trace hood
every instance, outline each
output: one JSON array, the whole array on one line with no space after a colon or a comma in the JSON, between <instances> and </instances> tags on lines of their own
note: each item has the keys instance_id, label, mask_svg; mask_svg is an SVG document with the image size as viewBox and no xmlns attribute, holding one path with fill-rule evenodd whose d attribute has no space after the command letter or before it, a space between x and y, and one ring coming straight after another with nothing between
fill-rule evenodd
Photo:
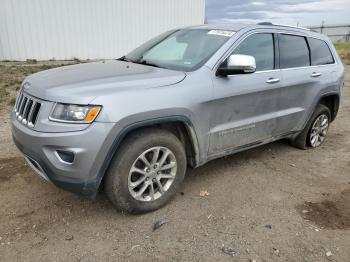
<instances>
[{"instance_id":1,"label":"hood","mask_svg":"<svg viewBox=\"0 0 350 262\"><path fill-rule=\"evenodd\" d=\"M185 78L186 74L182 72L159 68L138 64L115 60L101 62L87 63L67 66L51 69L34 74L27 77L24 82L29 83L26 87L26 92L36 97L46 100L58 102L82 104L89 104L92 100L100 95L106 95L129 90L151 88L172 85L181 81Z\"/></svg>"}]
</instances>

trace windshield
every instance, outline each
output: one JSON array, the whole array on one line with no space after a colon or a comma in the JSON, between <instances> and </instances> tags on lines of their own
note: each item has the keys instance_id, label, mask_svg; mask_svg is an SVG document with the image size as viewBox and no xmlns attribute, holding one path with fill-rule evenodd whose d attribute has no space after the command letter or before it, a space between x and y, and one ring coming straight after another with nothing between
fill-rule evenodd
<instances>
[{"instance_id":1,"label":"windshield","mask_svg":"<svg viewBox=\"0 0 350 262\"><path fill-rule=\"evenodd\" d=\"M166 32L147 42L128 54L123 59L131 62L147 64L154 66L181 71L192 71L197 69L203 65L235 32L230 31L199 29L182 29L180 30Z\"/></svg>"}]
</instances>

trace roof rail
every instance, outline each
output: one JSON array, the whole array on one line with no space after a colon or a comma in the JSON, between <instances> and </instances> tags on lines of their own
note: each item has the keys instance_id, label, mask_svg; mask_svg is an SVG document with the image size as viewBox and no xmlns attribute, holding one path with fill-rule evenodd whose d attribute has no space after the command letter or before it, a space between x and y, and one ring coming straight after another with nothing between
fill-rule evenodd
<instances>
[{"instance_id":1,"label":"roof rail","mask_svg":"<svg viewBox=\"0 0 350 262\"><path fill-rule=\"evenodd\" d=\"M300 29L302 29L310 31L310 29L308 28L303 27L295 26L280 24L274 24L270 22L259 22L261 23L257 23L257 25L265 25L285 27Z\"/></svg>"}]
</instances>

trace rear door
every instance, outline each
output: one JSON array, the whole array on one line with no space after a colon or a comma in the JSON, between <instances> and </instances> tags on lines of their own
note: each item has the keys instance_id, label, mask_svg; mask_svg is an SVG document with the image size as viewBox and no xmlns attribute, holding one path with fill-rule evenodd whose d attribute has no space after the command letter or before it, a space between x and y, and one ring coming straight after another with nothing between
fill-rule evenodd
<instances>
[{"instance_id":1,"label":"rear door","mask_svg":"<svg viewBox=\"0 0 350 262\"><path fill-rule=\"evenodd\" d=\"M255 57L257 66L257 72L250 74L233 75L225 77L220 77L213 75L214 95L214 99L211 103L211 115L209 116L210 126L210 138L209 155L211 155L241 147L256 144L270 137L276 127L276 104L279 94L279 87L281 87L281 73L278 67L275 47L276 43L275 35L271 32L258 32L250 34L241 40L227 55L221 62L224 62L227 57L232 54L240 54L249 55Z\"/></svg>"},{"instance_id":2,"label":"rear door","mask_svg":"<svg viewBox=\"0 0 350 262\"><path fill-rule=\"evenodd\" d=\"M338 90L336 79L337 66L334 58L327 43L323 40L309 37L308 42L310 47L311 55L311 72L310 77L312 78L313 84L316 93L313 97L313 101L318 100L319 96L325 93L333 92ZM312 104L311 101L308 103Z\"/></svg>"},{"instance_id":3,"label":"rear door","mask_svg":"<svg viewBox=\"0 0 350 262\"><path fill-rule=\"evenodd\" d=\"M312 87L313 83L310 66L310 53L306 36L288 33L278 33L280 65L283 81L283 85L280 90L280 94L277 100L277 104L279 117L277 119L277 125L274 131L274 136L284 135L294 131L299 130L305 120L306 114L309 104L308 105L309 98L313 93Z\"/></svg>"},{"instance_id":4,"label":"rear door","mask_svg":"<svg viewBox=\"0 0 350 262\"><path fill-rule=\"evenodd\" d=\"M316 64L334 63L333 57L323 57L325 54L319 54L320 43L313 40L304 35L293 34L289 33L281 33L277 35L279 40L280 64L283 81L283 86L278 100L278 105L280 117L277 120L277 126L274 135L281 135L296 131L302 130L312 111L314 106L314 101L321 89L332 83L332 75L330 69Z\"/></svg>"}]
</instances>

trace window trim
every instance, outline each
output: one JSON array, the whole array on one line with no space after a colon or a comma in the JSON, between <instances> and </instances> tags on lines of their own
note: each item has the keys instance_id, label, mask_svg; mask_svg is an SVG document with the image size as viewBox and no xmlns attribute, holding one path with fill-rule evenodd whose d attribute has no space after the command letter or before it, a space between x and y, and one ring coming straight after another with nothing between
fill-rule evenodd
<instances>
[{"instance_id":1,"label":"window trim","mask_svg":"<svg viewBox=\"0 0 350 262\"><path fill-rule=\"evenodd\" d=\"M309 56L309 65L305 66L293 67L281 68L281 56L279 56L279 65L281 70L295 69L306 68L310 68L311 66L311 53L309 44L307 40L307 36L303 35L305 34L299 34L301 35L290 33L279 32L277 33L278 35L279 49L279 54L281 54L280 45L280 35L287 35L291 36L302 37L304 40L306 44Z\"/></svg>"},{"instance_id":2,"label":"window trim","mask_svg":"<svg viewBox=\"0 0 350 262\"><path fill-rule=\"evenodd\" d=\"M326 41L322 39L313 37L307 37L307 41L310 49L310 62L311 66L315 67L322 66L332 65L336 64L336 60L332 51L332 50ZM318 65L312 65L312 57L311 52L312 54L311 46L309 42L309 38L310 38L321 41L326 44L327 47L332 57L333 61L333 63Z\"/></svg>"},{"instance_id":3,"label":"window trim","mask_svg":"<svg viewBox=\"0 0 350 262\"><path fill-rule=\"evenodd\" d=\"M334 52L336 50L333 50L330 46L327 41L326 41L322 38L314 36L308 36L306 37L311 38L319 40L324 41L329 49L332 55L334 62L333 64L321 65L316 66L312 66L310 67L326 66L333 65L337 65L338 63L338 59L337 61L336 56Z\"/></svg>"},{"instance_id":4,"label":"window trim","mask_svg":"<svg viewBox=\"0 0 350 262\"><path fill-rule=\"evenodd\" d=\"M274 33L260 32L259 33L253 34L247 37L242 41L234 48L230 52L228 57L233 54L234 51L246 40L250 37L254 35L263 34L268 34L272 36L272 40L273 54L273 68L271 69L262 70L256 71L253 73L258 72L265 71L269 71L277 69L276 56L276 44L275 37ZM227 58L224 60L225 61Z\"/></svg>"},{"instance_id":5,"label":"window trim","mask_svg":"<svg viewBox=\"0 0 350 262\"><path fill-rule=\"evenodd\" d=\"M322 67L328 66L337 65L338 63L337 59L335 59L335 55L333 50L329 45L323 38L314 36L309 36L300 32L293 32L277 31L277 34L287 34L291 35L300 36L308 38L311 38L324 41L327 45L333 57L334 62L333 64L319 65L314 65L316 66L311 65L311 60L310 62L310 66L302 67L287 68L283 69L280 68L280 70L292 70L304 68L303 69L309 68Z\"/></svg>"},{"instance_id":6,"label":"window trim","mask_svg":"<svg viewBox=\"0 0 350 262\"><path fill-rule=\"evenodd\" d=\"M278 45L277 33L274 28L270 30L262 31L256 31L249 33L246 34L242 36L236 41L227 49L225 53L216 63L212 71L216 73L222 63L231 55L235 48L236 48L247 38L255 34L272 34L273 38L274 53L275 59L276 60L277 55L278 57L279 60L279 52ZM280 71L279 65L279 61L278 59L278 63L276 65L276 61L274 61L274 69L258 71L254 72L253 74L268 72ZM276 42L277 40L277 44L276 46Z\"/></svg>"},{"instance_id":7,"label":"window trim","mask_svg":"<svg viewBox=\"0 0 350 262\"><path fill-rule=\"evenodd\" d=\"M338 61L335 56L334 51L330 46L327 41L320 37L315 36L311 36L302 32L290 31L286 31L278 29L271 28L269 29L265 29L260 31L252 30L247 32L236 40L232 44L218 60L212 68L212 71L216 73L222 62L226 60L236 47L248 37L254 34L264 33L268 33L273 34L276 39L277 43L276 47L275 52L278 56L278 61L277 65L278 65L275 69L271 70L259 71L253 73L256 74L267 72L284 71L288 70L292 70L312 68L320 67L333 66L338 65ZM324 41L327 45L332 55L334 60L334 64L318 65L312 66L310 60L310 66L300 67L289 68L281 69L279 61L280 60L280 56L278 36L280 34L284 34L304 37L306 38L311 38Z\"/></svg>"}]
</instances>

